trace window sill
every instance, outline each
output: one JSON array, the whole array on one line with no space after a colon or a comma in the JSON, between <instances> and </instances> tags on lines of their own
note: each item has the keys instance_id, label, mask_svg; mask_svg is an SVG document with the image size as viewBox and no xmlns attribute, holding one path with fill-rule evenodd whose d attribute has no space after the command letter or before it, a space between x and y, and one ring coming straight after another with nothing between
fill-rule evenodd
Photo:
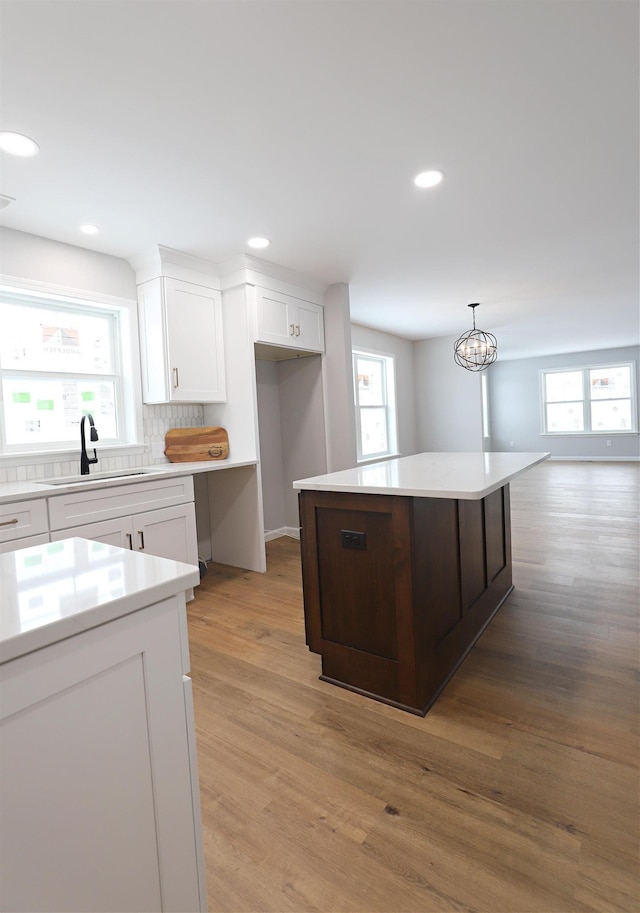
<instances>
[{"instance_id":1,"label":"window sill","mask_svg":"<svg viewBox=\"0 0 640 913\"><path fill-rule=\"evenodd\" d=\"M539 436L546 437L603 437L637 436L640 432L636 430L631 430L629 431L608 431L596 432L592 431L584 432L541 432Z\"/></svg>"},{"instance_id":2,"label":"window sill","mask_svg":"<svg viewBox=\"0 0 640 913\"><path fill-rule=\"evenodd\" d=\"M362 466L398 458L403 455L399 453L393 453L391 454L387 454L376 457L373 457L357 461L357 466Z\"/></svg>"}]
</instances>

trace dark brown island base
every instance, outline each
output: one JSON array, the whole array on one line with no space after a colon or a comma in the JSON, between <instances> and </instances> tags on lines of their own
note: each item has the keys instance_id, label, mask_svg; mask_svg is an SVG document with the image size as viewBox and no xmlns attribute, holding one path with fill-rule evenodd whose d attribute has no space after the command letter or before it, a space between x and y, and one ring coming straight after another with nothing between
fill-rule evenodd
<instances>
[{"instance_id":1,"label":"dark brown island base","mask_svg":"<svg viewBox=\"0 0 640 913\"><path fill-rule=\"evenodd\" d=\"M310 650L321 655L323 680L422 716L427 712L512 589L509 481L549 456L545 453L420 454L297 482L301 529L303 587L306 636Z\"/></svg>"}]
</instances>

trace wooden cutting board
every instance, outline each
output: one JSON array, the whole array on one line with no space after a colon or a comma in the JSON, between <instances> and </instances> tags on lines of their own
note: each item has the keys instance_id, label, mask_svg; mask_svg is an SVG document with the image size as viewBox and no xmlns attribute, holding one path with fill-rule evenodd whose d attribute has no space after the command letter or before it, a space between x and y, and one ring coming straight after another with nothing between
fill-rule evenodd
<instances>
[{"instance_id":1,"label":"wooden cutting board","mask_svg":"<svg viewBox=\"0 0 640 913\"><path fill-rule=\"evenodd\" d=\"M165 454L170 462L186 462L225 459L229 453L229 445L227 431L221 427L197 427L193 428L175 428L168 431L165 436Z\"/></svg>"}]
</instances>

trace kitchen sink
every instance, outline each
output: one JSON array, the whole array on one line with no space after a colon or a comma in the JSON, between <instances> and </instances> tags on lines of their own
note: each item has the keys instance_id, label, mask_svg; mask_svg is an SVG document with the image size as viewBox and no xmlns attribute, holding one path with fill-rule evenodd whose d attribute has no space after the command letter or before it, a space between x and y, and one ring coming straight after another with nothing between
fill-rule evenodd
<instances>
[{"instance_id":1,"label":"kitchen sink","mask_svg":"<svg viewBox=\"0 0 640 913\"><path fill-rule=\"evenodd\" d=\"M37 483L55 486L65 486L89 482L107 480L114 480L153 473L156 469L151 468L124 470L109 472L98 472L81 475L77 475L40 479L35 480Z\"/></svg>"}]
</instances>

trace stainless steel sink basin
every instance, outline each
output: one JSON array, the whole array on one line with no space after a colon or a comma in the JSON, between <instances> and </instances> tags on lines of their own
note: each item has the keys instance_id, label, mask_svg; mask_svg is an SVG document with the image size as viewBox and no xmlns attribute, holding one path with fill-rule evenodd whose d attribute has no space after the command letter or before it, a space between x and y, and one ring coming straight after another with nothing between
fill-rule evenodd
<instances>
[{"instance_id":1,"label":"stainless steel sink basin","mask_svg":"<svg viewBox=\"0 0 640 913\"><path fill-rule=\"evenodd\" d=\"M154 468L143 468L139 469L122 470L111 472L97 472L84 475L77 475L40 479L36 480L39 484L43 484L55 486L66 486L104 480L116 480L122 478L127 478L133 476L140 476L154 472Z\"/></svg>"}]
</instances>

